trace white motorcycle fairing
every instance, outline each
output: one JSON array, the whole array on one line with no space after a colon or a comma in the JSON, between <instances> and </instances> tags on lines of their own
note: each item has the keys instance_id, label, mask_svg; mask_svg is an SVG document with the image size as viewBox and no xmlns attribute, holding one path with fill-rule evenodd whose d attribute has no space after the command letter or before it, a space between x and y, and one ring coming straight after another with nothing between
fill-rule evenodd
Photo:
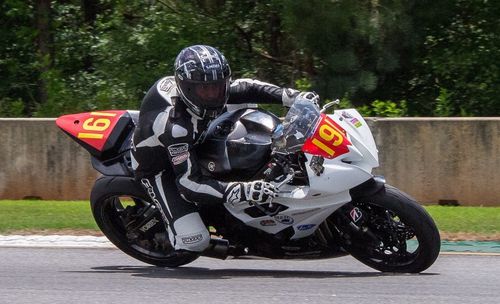
<instances>
[{"instance_id":1,"label":"white motorcycle fairing","mask_svg":"<svg viewBox=\"0 0 500 304\"><path fill-rule=\"evenodd\" d=\"M285 206L286 210L258 217L254 217L245 211L255 203L249 202L236 205L225 204L226 209L234 216L249 226L256 228L271 234L275 234L289 227L293 227L294 233L291 239L298 239L311 235L326 218L343 205L351 201L349 190L372 178L372 169L378 166L378 152L371 132L367 123L355 109L345 109L336 111L328 117L337 123L350 143L347 152L332 158L325 158L322 165L323 169L322 173L317 174L312 168L313 154L305 153L307 159L306 166L309 186L296 186L285 183L279 186L279 196L272 201L267 207L277 204ZM296 138L298 133L304 139L314 133L319 124L316 118L316 125L307 133L295 130L291 131ZM294 124L297 120L301 119L300 115L291 117L287 115L284 124ZM300 101L293 106L301 107Z\"/></svg>"}]
</instances>

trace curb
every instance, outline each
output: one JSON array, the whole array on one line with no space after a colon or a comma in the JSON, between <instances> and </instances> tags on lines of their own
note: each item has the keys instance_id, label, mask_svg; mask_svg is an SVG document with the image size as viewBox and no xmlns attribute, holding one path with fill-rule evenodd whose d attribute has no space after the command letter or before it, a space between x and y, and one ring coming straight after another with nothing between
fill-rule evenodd
<instances>
[{"instance_id":1,"label":"curb","mask_svg":"<svg viewBox=\"0 0 500 304\"><path fill-rule=\"evenodd\" d=\"M117 249L105 236L83 236L61 235L0 235L0 247L29 247L62 248L106 248ZM496 242L479 242L482 243L490 243L486 248L481 246L475 246L472 244L465 244L468 246L463 246L462 242L443 242L440 254L449 255L477 255L500 256L499 248L500 243Z\"/></svg>"},{"instance_id":2,"label":"curb","mask_svg":"<svg viewBox=\"0 0 500 304\"><path fill-rule=\"evenodd\" d=\"M0 235L0 247L49 247L84 248L116 248L106 237L86 236L56 235Z\"/></svg>"}]
</instances>

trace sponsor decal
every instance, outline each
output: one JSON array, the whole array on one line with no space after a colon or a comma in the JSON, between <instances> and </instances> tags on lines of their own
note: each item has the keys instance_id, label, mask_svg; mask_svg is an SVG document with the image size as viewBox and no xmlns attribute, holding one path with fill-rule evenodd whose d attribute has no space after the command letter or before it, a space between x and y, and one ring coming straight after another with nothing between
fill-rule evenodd
<instances>
[{"instance_id":1,"label":"sponsor decal","mask_svg":"<svg viewBox=\"0 0 500 304\"><path fill-rule=\"evenodd\" d=\"M230 192L227 197L227 202L233 206L241 201L241 188L239 185L235 185L230 191Z\"/></svg>"},{"instance_id":2,"label":"sponsor decal","mask_svg":"<svg viewBox=\"0 0 500 304\"><path fill-rule=\"evenodd\" d=\"M342 111L341 115L343 115L341 116L347 119L350 119L355 118L347 112L346 111Z\"/></svg>"},{"instance_id":3,"label":"sponsor decal","mask_svg":"<svg viewBox=\"0 0 500 304\"><path fill-rule=\"evenodd\" d=\"M359 208L355 207L350 212L350 216L354 223L358 222L362 217L362 213Z\"/></svg>"},{"instance_id":4,"label":"sponsor decal","mask_svg":"<svg viewBox=\"0 0 500 304\"><path fill-rule=\"evenodd\" d=\"M218 63L210 63L212 64L205 65L205 67L207 70L216 69L220 68L220 64Z\"/></svg>"},{"instance_id":5,"label":"sponsor decal","mask_svg":"<svg viewBox=\"0 0 500 304\"><path fill-rule=\"evenodd\" d=\"M145 232L147 231L154 226L160 221L155 218L154 218L149 221L143 226L138 230L142 230L140 231Z\"/></svg>"},{"instance_id":6,"label":"sponsor decal","mask_svg":"<svg viewBox=\"0 0 500 304\"><path fill-rule=\"evenodd\" d=\"M189 157L189 153L187 152L173 157L172 158L172 164L174 165L178 165L186 161Z\"/></svg>"},{"instance_id":7,"label":"sponsor decal","mask_svg":"<svg viewBox=\"0 0 500 304\"><path fill-rule=\"evenodd\" d=\"M286 225L292 225L294 223L294 219L291 217L287 215L277 214L279 215L274 216L274 219L279 222Z\"/></svg>"},{"instance_id":8,"label":"sponsor decal","mask_svg":"<svg viewBox=\"0 0 500 304\"><path fill-rule=\"evenodd\" d=\"M301 225L297 226L297 230L303 231L308 230L316 226L316 224L303 224L305 225Z\"/></svg>"},{"instance_id":9,"label":"sponsor decal","mask_svg":"<svg viewBox=\"0 0 500 304\"><path fill-rule=\"evenodd\" d=\"M208 165L208 170L212 172L215 171L215 163L213 162L209 162Z\"/></svg>"},{"instance_id":10,"label":"sponsor decal","mask_svg":"<svg viewBox=\"0 0 500 304\"><path fill-rule=\"evenodd\" d=\"M199 234L195 235L186 237L182 237L181 239L183 244L191 244L199 242L203 240L203 238L202 234Z\"/></svg>"},{"instance_id":11,"label":"sponsor decal","mask_svg":"<svg viewBox=\"0 0 500 304\"><path fill-rule=\"evenodd\" d=\"M160 90L162 91L169 92L173 86L173 81L169 80L165 80L160 86Z\"/></svg>"},{"instance_id":12,"label":"sponsor decal","mask_svg":"<svg viewBox=\"0 0 500 304\"><path fill-rule=\"evenodd\" d=\"M187 143L182 143L178 144L175 144L168 146L168 149L169 153L172 157L177 156L186 152L188 152L188 147L189 147Z\"/></svg>"},{"instance_id":13,"label":"sponsor decal","mask_svg":"<svg viewBox=\"0 0 500 304\"><path fill-rule=\"evenodd\" d=\"M358 119L354 117L350 114L344 111L341 114L341 116L349 120L350 123L352 124L357 128L361 127L362 125L362 124Z\"/></svg>"},{"instance_id":14,"label":"sponsor decal","mask_svg":"<svg viewBox=\"0 0 500 304\"><path fill-rule=\"evenodd\" d=\"M160 211L161 214L164 221L167 222L167 218L163 211L163 210L161 207L161 205L156 197L156 195L153 188L148 179L144 178L140 180L142 181L141 182L147 190L148 194L153 202Z\"/></svg>"},{"instance_id":15,"label":"sponsor decal","mask_svg":"<svg viewBox=\"0 0 500 304\"><path fill-rule=\"evenodd\" d=\"M354 118L350 121L356 128L358 128L362 126L362 124L358 119Z\"/></svg>"},{"instance_id":16,"label":"sponsor decal","mask_svg":"<svg viewBox=\"0 0 500 304\"><path fill-rule=\"evenodd\" d=\"M263 226L276 226L277 224L274 220L270 219L268 219L260 221L260 225Z\"/></svg>"}]
</instances>

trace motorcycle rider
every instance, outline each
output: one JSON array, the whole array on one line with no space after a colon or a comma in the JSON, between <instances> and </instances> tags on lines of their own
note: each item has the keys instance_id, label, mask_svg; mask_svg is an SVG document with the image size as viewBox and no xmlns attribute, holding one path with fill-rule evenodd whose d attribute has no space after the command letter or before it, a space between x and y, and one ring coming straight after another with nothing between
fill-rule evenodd
<instances>
[{"instance_id":1,"label":"motorcycle rider","mask_svg":"<svg viewBox=\"0 0 500 304\"><path fill-rule=\"evenodd\" d=\"M209 246L210 235L198 212L197 204L236 204L247 201L264 202L270 197L277 195L273 185L261 180L249 182L221 182L201 174L194 147L203 140L203 135L210 122L225 110L226 104L249 103L281 103L285 106L291 106L299 94L316 103L319 97L314 93L297 91L250 79L239 79L231 82L231 70L225 57L214 47L203 45L195 45L182 49L176 58L174 75L161 78L150 89L141 103L139 121L133 137L132 152L132 165L136 177L142 184L168 224L169 238L174 250L181 251L201 252Z\"/></svg>"}]
</instances>

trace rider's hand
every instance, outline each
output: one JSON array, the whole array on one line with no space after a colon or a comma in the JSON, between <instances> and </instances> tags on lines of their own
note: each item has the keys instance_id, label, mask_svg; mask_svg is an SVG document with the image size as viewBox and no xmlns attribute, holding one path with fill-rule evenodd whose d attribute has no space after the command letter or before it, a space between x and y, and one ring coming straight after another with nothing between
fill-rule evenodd
<instances>
[{"instance_id":1,"label":"rider's hand","mask_svg":"<svg viewBox=\"0 0 500 304\"><path fill-rule=\"evenodd\" d=\"M244 182L235 182L229 184L224 195L224 198L227 203L234 205L244 201L261 202L266 202L269 197L277 197L277 191L275 187L270 183L259 180L260 181Z\"/></svg>"},{"instance_id":2,"label":"rider's hand","mask_svg":"<svg viewBox=\"0 0 500 304\"><path fill-rule=\"evenodd\" d=\"M319 106L319 99L320 99L319 95L314 92L302 92L296 97L300 97L305 99L318 106Z\"/></svg>"},{"instance_id":3,"label":"rider's hand","mask_svg":"<svg viewBox=\"0 0 500 304\"><path fill-rule=\"evenodd\" d=\"M288 88L283 90L282 98L284 106L291 107L297 98L300 97L305 99L319 106L319 95L314 92L301 92L297 90Z\"/></svg>"}]
</instances>

